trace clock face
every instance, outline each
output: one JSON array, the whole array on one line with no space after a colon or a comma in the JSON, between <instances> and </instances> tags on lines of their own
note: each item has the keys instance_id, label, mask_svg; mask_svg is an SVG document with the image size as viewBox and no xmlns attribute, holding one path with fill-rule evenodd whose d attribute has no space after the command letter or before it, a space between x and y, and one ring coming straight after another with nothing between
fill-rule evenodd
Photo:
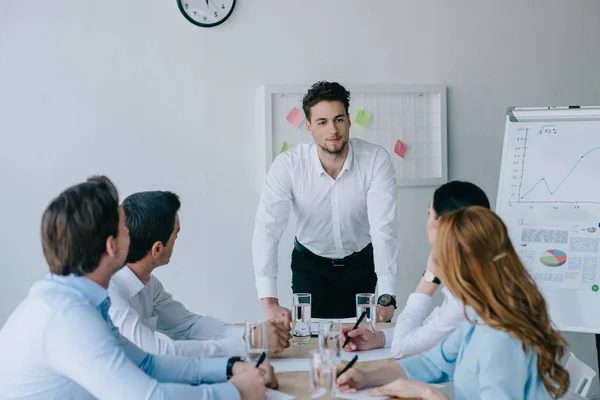
<instances>
[{"instance_id":1,"label":"clock face","mask_svg":"<svg viewBox=\"0 0 600 400\"><path fill-rule=\"evenodd\" d=\"M196 25L204 27L211 27L216 26L224 22L231 14L234 8L236 0L177 0L178 7L187 20Z\"/></svg>"}]
</instances>

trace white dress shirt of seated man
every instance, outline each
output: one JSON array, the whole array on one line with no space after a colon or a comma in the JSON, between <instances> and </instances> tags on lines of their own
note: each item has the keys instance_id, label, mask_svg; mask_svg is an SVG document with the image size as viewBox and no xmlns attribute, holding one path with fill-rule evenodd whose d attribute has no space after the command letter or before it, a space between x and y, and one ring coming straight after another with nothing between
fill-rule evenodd
<instances>
[{"instance_id":1,"label":"white dress shirt of seated man","mask_svg":"<svg viewBox=\"0 0 600 400\"><path fill-rule=\"evenodd\" d=\"M212 317L198 315L190 311L181 303L175 300L163 287L161 282L151 274L157 268L169 264L180 229L180 222L178 212L181 204L177 195L167 191L148 191L131 194L122 202L131 239L126 267L121 270L112 278L109 288L112 304L110 311L111 318L123 335L146 351L156 354L168 354L190 356L240 356L246 353L243 327L227 324ZM278 353L289 346L290 332L289 322L284 318L268 320L267 325L268 349L270 353Z\"/></svg>"},{"instance_id":2,"label":"white dress shirt of seated man","mask_svg":"<svg viewBox=\"0 0 600 400\"><path fill-rule=\"evenodd\" d=\"M259 368L232 358L204 358L155 355L143 351L121 335L108 316L110 301L107 290L110 279L124 264L128 251L129 236L123 211L118 204L118 191L107 177L98 176L66 189L47 206L42 218L41 231L43 252L51 273L46 278L34 284L26 297L14 311L0 330L0 358L11 362L0 363L0 397L38 399L56 398L151 399L194 398L207 400L224 398L256 400L265 398L266 392L265 384L277 387L272 367L265 363Z\"/></svg>"}]
</instances>

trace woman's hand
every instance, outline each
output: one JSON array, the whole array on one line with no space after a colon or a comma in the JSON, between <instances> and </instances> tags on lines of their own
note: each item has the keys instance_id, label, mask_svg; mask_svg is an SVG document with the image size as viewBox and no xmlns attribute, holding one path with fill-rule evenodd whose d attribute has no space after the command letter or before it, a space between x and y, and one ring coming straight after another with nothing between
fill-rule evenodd
<instances>
[{"instance_id":1,"label":"woman's hand","mask_svg":"<svg viewBox=\"0 0 600 400\"><path fill-rule=\"evenodd\" d=\"M351 368L337 378L336 383L339 389L344 392L355 392L360 389L366 386L367 377L365 372L363 372L355 368ZM344 367L339 365L337 373Z\"/></svg>"},{"instance_id":2,"label":"woman's hand","mask_svg":"<svg viewBox=\"0 0 600 400\"><path fill-rule=\"evenodd\" d=\"M371 390L367 393L374 396L384 396L406 398L420 398L426 400L448 400L448 398L440 391L432 386L422 382L414 381L403 378L399 378L390 383L380 387Z\"/></svg>"}]
</instances>

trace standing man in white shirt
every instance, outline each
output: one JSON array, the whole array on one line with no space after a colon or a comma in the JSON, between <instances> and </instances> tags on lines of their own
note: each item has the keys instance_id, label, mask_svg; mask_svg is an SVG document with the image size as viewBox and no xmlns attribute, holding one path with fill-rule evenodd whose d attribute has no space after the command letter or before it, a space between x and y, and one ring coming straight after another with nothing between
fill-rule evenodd
<instances>
[{"instance_id":1,"label":"standing man in white shirt","mask_svg":"<svg viewBox=\"0 0 600 400\"><path fill-rule=\"evenodd\" d=\"M292 289L294 293L306 292L312 294L312 316L323 318L341 318L355 316L355 294L360 292L375 293L376 286L384 301L377 309L378 320L391 320L395 307L394 300L398 250L398 239L396 233L396 180L389 153L380 147L359 139L350 139L349 92L337 82L316 82L303 97L303 108L306 118L306 128L313 137L314 144L301 144L279 155L270 168L257 210L253 238L253 260L258 296L268 316L290 316L290 311L279 305L276 280L277 274L278 245L292 209L297 217L297 229L292 258Z\"/></svg>"},{"instance_id":2,"label":"standing man in white shirt","mask_svg":"<svg viewBox=\"0 0 600 400\"><path fill-rule=\"evenodd\" d=\"M185 398L206 399L248 399L265 400L266 394L265 384L278 385L270 366L260 370L235 358L208 359L152 355L143 351L120 335L108 316L110 301L106 289L113 274L123 265L128 251L129 237L122 209L118 207L118 193L112 182L105 177L95 177L67 189L50 203L43 215L41 229L43 251L50 270L49 276L33 285L28 295L10 316L0 332L0 398L49 399L178 399Z\"/></svg>"},{"instance_id":3,"label":"standing man in white shirt","mask_svg":"<svg viewBox=\"0 0 600 400\"><path fill-rule=\"evenodd\" d=\"M149 191L131 194L123 202L130 241L127 265L116 273L112 278L108 289L112 303L109 313L114 323L119 329L122 335L146 351L155 354L167 354L193 356L242 356L246 354L245 343L243 339L244 327L227 324L211 317L194 314L169 294L160 282L152 273L155 269L169 263L180 228L179 214L180 200L176 194L166 191ZM289 346L289 321L280 319L267 321L269 348L270 353L277 353Z\"/></svg>"}]
</instances>

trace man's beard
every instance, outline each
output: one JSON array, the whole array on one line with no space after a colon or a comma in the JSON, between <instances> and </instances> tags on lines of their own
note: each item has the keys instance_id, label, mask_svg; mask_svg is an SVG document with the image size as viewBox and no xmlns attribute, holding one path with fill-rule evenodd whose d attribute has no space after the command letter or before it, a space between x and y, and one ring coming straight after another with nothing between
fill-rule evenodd
<instances>
[{"instance_id":1,"label":"man's beard","mask_svg":"<svg viewBox=\"0 0 600 400\"><path fill-rule=\"evenodd\" d=\"M343 153L348 144L348 140L347 140L343 142L339 149L331 150L324 146L319 145L322 151L332 155L339 155Z\"/></svg>"}]
</instances>

